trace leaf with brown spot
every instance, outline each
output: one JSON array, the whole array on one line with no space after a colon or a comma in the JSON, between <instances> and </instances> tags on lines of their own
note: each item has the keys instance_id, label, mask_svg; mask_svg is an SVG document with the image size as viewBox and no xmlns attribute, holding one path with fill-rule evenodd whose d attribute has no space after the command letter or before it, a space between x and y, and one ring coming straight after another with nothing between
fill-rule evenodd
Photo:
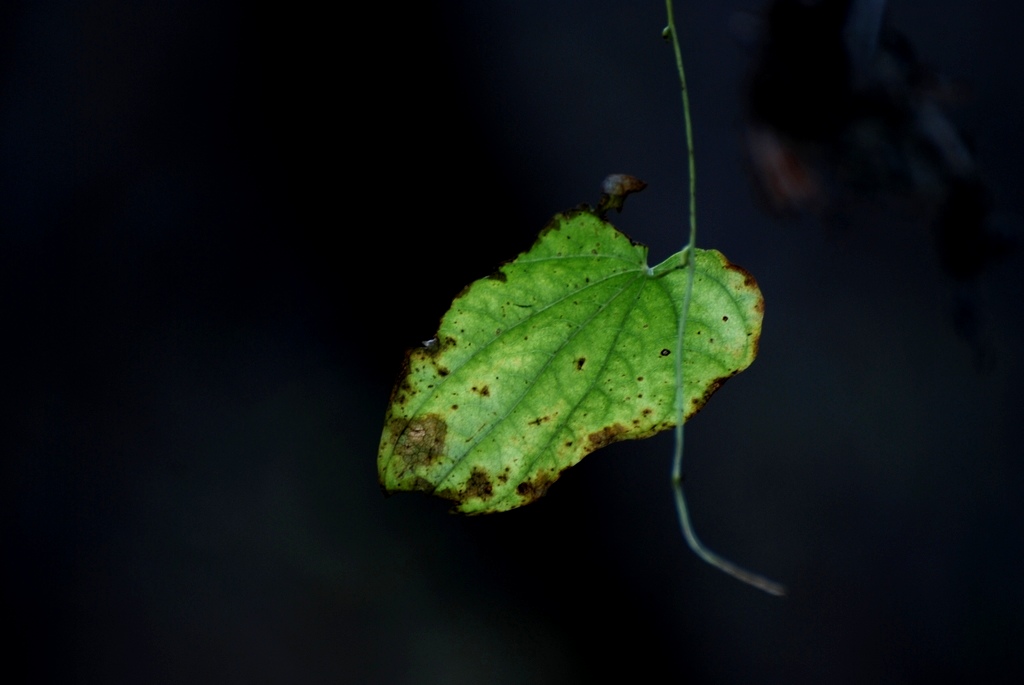
<instances>
[{"instance_id":1,"label":"leaf with brown spot","mask_svg":"<svg viewBox=\"0 0 1024 685\"><path fill-rule=\"evenodd\" d=\"M541 497L562 472L591 452L613 442L647 437L674 426L676 335L686 281L679 254L652 269L647 266L647 247L633 242L597 214L584 208L557 215L529 250L490 276L476 281L461 292L443 318L431 346L410 350L388 409L378 457L379 478L386 491L424 490L454 501L462 513L485 513L513 509ZM696 272L682 359L686 418L697 412L723 382L749 365L756 356L764 302L752 276L711 249L695 251Z\"/></svg>"}]
</instances>

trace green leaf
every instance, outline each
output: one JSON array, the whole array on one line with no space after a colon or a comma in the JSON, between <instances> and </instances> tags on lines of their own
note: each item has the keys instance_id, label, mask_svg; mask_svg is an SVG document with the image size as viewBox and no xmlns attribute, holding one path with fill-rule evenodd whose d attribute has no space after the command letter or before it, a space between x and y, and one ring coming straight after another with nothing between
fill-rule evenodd
<instances>
[{"instance_id":1,"label":"green leaf","mask_svg":"<svg viewBox=\"0 0 1024 685\"><path fill-rule=\"evenodd\" d=\"M681 252L652 270L647 265L647 247L634 242L590 210L580 209L556 216L529 250L457 295L434 340L408 352L387 413L378 458L379 480L386 491L420 490L453 500L458 511L471 514L508 510L535 501L568 468L593 451L615 441L644 438L674 426L676 335L687 280ZM764 301L753 277L715 250L695 250L696 271L684 345L683 370L686 419L696 413L723 382L748 366L756 356Z\"/></svg>"}]
</instances>

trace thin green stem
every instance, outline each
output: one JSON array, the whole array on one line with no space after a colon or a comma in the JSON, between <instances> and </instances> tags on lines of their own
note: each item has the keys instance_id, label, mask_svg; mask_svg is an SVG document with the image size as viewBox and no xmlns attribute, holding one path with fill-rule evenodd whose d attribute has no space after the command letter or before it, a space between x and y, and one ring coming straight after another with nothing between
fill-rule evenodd
<instances>
[{"instance_id":1,"label":"thin green stem","mask_svg":"<svg viewBox=\"0 0 1024 685\"><path fill-rule=\"evenodd\" d=\"M696 234L695 151L687 85L680 44L675 24L672 0L666 0L666 6L668 22L668 32L673 48L677 71L680 77L681 93L684 115L686 140L688 159L689 201L689 243L686 250L696 247Z\"/></svg>"},{"instance_id":2,"label":"thin green stem","mask_svg":"<svg viewBox=\"0 0 1024 685\"><path fill-rule=\"evenodd\" d=\"M682 483L682 465L684 440L685 402L683 378L683 345L695 274L696 225L695 184L695 156L688 93L680 45L674 19L672 0L666 0L668 23L667 33L672 43L681 86L684 113L688 162L689 190L689 241L681 253L687 272L686 288L677 333L675 364L676 387L675 404L676 419L672 474L672 486L680 524L687 544L701 559L740 580L773 595L780 596L785 595L785 589L782 585L742 568L719 556L704 545L695 534L689 515Z\"/></svg>"}]
</instances>

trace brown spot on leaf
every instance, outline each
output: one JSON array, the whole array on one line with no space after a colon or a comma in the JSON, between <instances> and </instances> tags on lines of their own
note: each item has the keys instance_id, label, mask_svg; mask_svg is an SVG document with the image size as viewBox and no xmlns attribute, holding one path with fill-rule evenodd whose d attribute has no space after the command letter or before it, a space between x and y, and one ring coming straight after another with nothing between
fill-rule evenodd
<instances>
[{"instance_id":1,"label":"brown spot on leaf","mask_svg":"<svg viewBox=\"0 0 1024 685\"><path fill-rule=\"evenodd\" d=\"M744 286L751 289L757 289L757 284L756 280L751 274L741 267L732 263L726 262L725 267L726 269L737 272L739 274L743 277Z\"/></svg>"},{"instance_id":2,"label":"brown spot on leaf","mask_svg":"<svg viewBox=\"0 0 1024 685\"><path fill-rule=\"evenodd\" d=\"M596 450L614 442L623 434L627 432L629 428L619 423L604 428L588 435L588 440L591 450Z\"/></svg>"},{"instance_id":3,"label":"brown spot on leaf","mask_svg":"<svg viewBox=\"0 0 1024 685\"><path fill-rule=\"evenodd\" d=\"M436 414L429 414L410 420L401 433L393 453L403 460L407 469L430 466L444 455L447 425L443 418ZM396 420L400 425L401 420Z\"/></svg>"},{"instance_id":4,"label":"brown spot on leaf","mask_svg":"<svg viewBox=\"0 0 1024 685\"><path fill-rule=\"evenodd\" d=\"M701 397L692 399L691 410L685 417L688 419L700 411L714 393L730 378L739 372L733 372L726 376L721 377L711 381L703 393Z\"/></svg>"},{"instance_id":5,"label":"brown spot on leaf","mask_svg":"<svg viewBox=\"0 0 1024 685\"><path fill-rule=\"evenodd\" d=\"M419 476L415 476L409 485L409 491L432 493L435 488L434 484L425 478Z\"/></svg>"},{"instance_id":6,"label":"brown spot on leaf","mask_svg":"<svg viewBox=\"0 0 1024 685\"><path fill-rule=\"evenodd\" d=\"M532 502L544 495L555 479L548 471L541 471L531 480L525 480L516 487L516 491L519 496L523 498L525 504Z\"/></svg>"},{"instance_id":7,"label":"brown spot on leaf","mask_svg":"<svg viewBox=\"0 0 1024 685\"><path fill-rule=\"evenodd\" d=\"M443 377L448 375L450 373L449 369L448 369L444 367L438 367L438 374Z\"/></svg>"},{"instance_id":8,"label":"brown spot on leaf","mask_svg":"<svg viewBox=\"0 0 1024 685\"><path fill-rule=\"evenodd\" d=\"M499 270L495 272L488 276L489 279L495 280L501 282L507 282L507 277L505 273Z\"/></svg>"},{"instance_id":9,"label":"brown spot on leaf","mask_svg":"<svg viewBox=\"0 0 1024 685\"><path fill-rule=\"evenodd\" d=\"M667 356L671 354L670 350L666 349L661 349L660 355L663 357Z\"/></svg>"},{"instance_id":10,"label":"brown spot on leaf","mask_svg":"<svg viewBox=\"0 0 1024 685\"><path fill-rule=\"evenodd\" d=\"M470 476L466 483L464 494L466 499L475 498L485 500L491 497L493 493L493 486L490 477L487 472L480 468L474 468L471 472Z\"/></svg>"},{"instance_id":11,"label":"brown spot on leaf","mask_svg":"<svg viewBox=\"0 0 1024 685\"><path fill-rule=\"evenodd\" d=\"M582 357L576 360L576 366L577 370L582 370L583 367L586 361L585 357Z\"/></svg>"}]
</instances>

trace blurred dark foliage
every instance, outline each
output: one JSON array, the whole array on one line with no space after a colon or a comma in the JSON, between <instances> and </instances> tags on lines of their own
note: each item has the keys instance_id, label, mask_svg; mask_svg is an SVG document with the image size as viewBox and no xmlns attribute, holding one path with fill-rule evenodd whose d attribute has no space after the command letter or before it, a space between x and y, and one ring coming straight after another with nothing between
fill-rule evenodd
<instances>
[{"instance_id":1,"label":"blurred dark foliage","mask_svg":"<svg viewBox=\"0 0 1024 685\"><path fill-rule=\"evenodd\" d=\"M976 164L969 137L954 124L945 110L962 98L963 88L926 66L916 54L907 37L886 23L884 0L776 0L764 14L756 61L749 78L747 139L750 159L761 192L770 209L777 212L809 211L833 219L851 204L879 202L917 215L929 226L942 267L953 280L972 280L988 266L1006 256L1013 246L1010 240L990 230L990 197Z\"/></svg>"}]
</instances>

